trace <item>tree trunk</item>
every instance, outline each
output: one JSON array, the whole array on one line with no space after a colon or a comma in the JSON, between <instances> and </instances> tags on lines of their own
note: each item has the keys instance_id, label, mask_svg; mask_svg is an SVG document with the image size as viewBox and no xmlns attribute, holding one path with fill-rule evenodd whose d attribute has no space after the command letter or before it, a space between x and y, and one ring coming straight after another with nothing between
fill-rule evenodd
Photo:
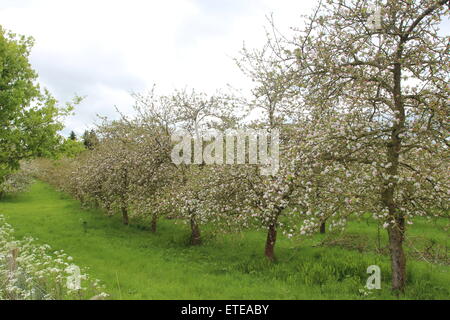
<instances>
[{"instance_id":1,"label":"tree trunk","mask_svg":"<svg viewBox=\"0 0 450 320\"><path fill-rule=\"evenodd\" d=\"M321 223L320 228L320 232L321 234L325 234L326 232L326 223L325 221Z\"/></svg>"},{"instance_id":2,"label":"tree trunk","mask_svg":"<svg viewBox=\"0 0 450 320\"><path fill-rule=\"evenodd\" d=\"M395 226L391 226L388 230L390 247L391 258L392 280L392 290L398 294L404 292L406 280L406 260L403 248L404 232L404 220L405 219L401 218L396 221L397 222Z\"/></svg>"},{"instance_id":3,"label":"tree trunk","mask_svg":"<svg viewBox=\"0 0 450 320\"><path fill-rule=\"evenodd\" d=\"M129 223L128 212L126 207L122 207L121 212L122 210L122 217L123 223L124 225L128 225Z\"/></svg>"},{"instance_id":4,"label":"tree trunk","mask_svg":"<svg viewBox=\"0 0 450 320\"><path fill-rule=\"evenodd\" d=\"M398 295L404 292L406 279L406 260L403 248L403 243L405 231L405 222L402 213L398 211L394 196L395 192L398 187L398 183L393 177L397 176L399 171L400 157L402 146L402 139L400 135L405 127L405 120L406 116L402 94L402 67L401 63L403 52L403 43L400 43L396 55L396 59L393 70L394 74L394 107L396 112L395 116L396 120L393 125L390 139L387 144L387 159L391 166L387 169L387 173L390 177L387 181L382 197L385 206L389 211L389 219L395 221L395 225L390 225L388 229L390 247L392 278L392 290Z\"/></svg>"},{"instance_id":5,"label":"tree trunk","mask_svg":"<svg viewBox=\"0 0 450 320\"><path fill-rule=\"evenodd\" d=\"M275 223L273 223L269 225L265 249L265 255L270 261L274 261L275 259L274 249L276 241L277 232Z\"/></svg>"},{"instance_id":6,"label":"tree trunk","mask_svg":"<svg viewBox=\"0 0 450 320\"><path fill-rule=\"evenodd\" d=\"M153 214L152 216L151 225L151 231L152 233L156 233L157 229L157 221L158 219L157 214Z\"/></svg>"},{"instance_id":7,"label":"tree trunk","mask_svg":"<svg viewBox=\"0 0 450 320\"><path fill-rule=\"evenodd\" d=\"M199 227L195 220L196 219L191 218L190 220L191 230L191 239L190 241L191 245L200 245L201 243L201 236Z\"/></svg>"}]
</instances>

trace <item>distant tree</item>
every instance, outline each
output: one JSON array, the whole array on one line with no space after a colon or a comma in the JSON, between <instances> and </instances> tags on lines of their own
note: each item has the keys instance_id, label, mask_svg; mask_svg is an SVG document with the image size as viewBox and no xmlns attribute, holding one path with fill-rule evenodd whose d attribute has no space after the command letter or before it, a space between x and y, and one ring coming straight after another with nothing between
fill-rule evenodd
<instances>
[{"instance_id":1,"label":"distant tree","mask_svg":"<svg viewBox=\"0 0 450 320\"><path fill-rule=\"evenodd\" d=\"M73 131L71 131L69 137L69 139L73 141L77 141L77 137L75 132Z\"/></svg>"},{"instance_id":2,"label":"distant tree","mask_svg":"<svg viewBox=\"0 0 450 320\"><path fill-rule=\"evenodd\" d=\"M82 137L84 146L88 149L90 150L94 149L97 144L98 146L99 141L98 137L95 131L96 130L89 130L91 131L86 130L83 135Z\"/></svg>"},{"instance_id":3,"label":"distant tree","mask_svg":"<svg viewBox=\"0 0 450 320\"><path fill-rule=\"evenodd\" d=\"M190 135L194 144L198 143L204 145L203 136L212 129L222 129L225 127L229 127L234 124L237 118L234 116L235 102L234 98L219 93L211 96L200 92L183 90L184 91L176 91L173 95L168 97L177 117L176 122L177 129L182 129L184 133ZM217 212L213 212L208 206L209 190L211 190L210 169L205 166L204 159L199 159L194 155L194 164L188 165L181 163L175 167L178 169L179 180L178 185L174 189L177 195L173 197L173 206L178 208L177 213L191 226L191 245L198 245L202 243L200 227L208 222L218 223Z\"/></svg>"}]
</instances>

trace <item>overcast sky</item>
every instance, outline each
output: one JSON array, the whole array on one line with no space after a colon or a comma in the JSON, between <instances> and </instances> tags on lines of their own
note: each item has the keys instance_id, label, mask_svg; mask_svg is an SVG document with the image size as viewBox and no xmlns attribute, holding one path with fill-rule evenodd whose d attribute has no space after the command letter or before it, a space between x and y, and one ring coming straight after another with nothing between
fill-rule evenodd
<instances>
[{"instance_id":1,"label":"overcast sky","mask_svg":"<svg viewBox=\"0 0 450 320\"><path fill-rule=\"evenodd\" d=\"M157 84L158 92L166 93L176 88L193 88L211 93L230 84L236 88L248 88L250 84L235 65L232 57L237 57L244 41L250 47L260 47L265 38L266 16L272 13L279 27L287 31L289 27L299 25L301 15L309 12L316 1L292 0L177 0L160 1L135 0L0 0L0 25L17 33L33 36L36 41L31 58L32 65L39 74L41 83L46 87L62 102L68 101L76 94L87 97L76 109L76 115L66 120L66 135L71 129L80 134L95 122L97 114L114 117L116 105L123 113L131 112L133 101L129 92L141 92Z\"/></svg>"},{"instance_id":2,"label":"overcast sky","mask_svg":"<svg viewBox=\"0 0 450 320\"><path fill-rule=\"evenodd\" d=\"M32 65L39 74L41 83L46 87L62 102L69 101L76 93L87 98L76 108L76 115L66 120L65 134L73 130L80 134L87 128L92 127L98 115L115 117L115 106L124 113L132 112L133 99L129 96L131 92L142 92L156 84L159 93L167 93L176 88L192 88L211 93L229 84L236 88L250 88L250 83L235 65L233 58L238 56L244 41L248 47L260 47L264 42L268 15L273 14L277 27L284 33L289 33L289 27L301 25L301 15L306 14L317 4L317 0L170 0L164 1L131 0L0 0L0 25L19 34L34 36L36 42L31 58ZM444 30L450 32L450 24L447 20Z\"/></svg>"}]
</instances>

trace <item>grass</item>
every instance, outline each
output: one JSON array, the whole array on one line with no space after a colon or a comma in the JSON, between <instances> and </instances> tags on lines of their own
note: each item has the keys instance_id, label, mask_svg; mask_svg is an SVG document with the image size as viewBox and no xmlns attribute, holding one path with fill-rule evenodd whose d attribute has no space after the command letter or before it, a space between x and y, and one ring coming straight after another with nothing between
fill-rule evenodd
<instances>
[{"instance_id":1,"label":"grass","mask_svg":"<svg viewBox=\"0 0 450 320\"><path fill-rule=\"evenodd\" d=\"M58 250L63 249L74 258L74 263L87 268L90 275L103 281L113 299L395 299L389 289L390 267L389 260L384 251L386 247L386 232L381 229L380 248L377 244L377 227L372 220L353 221L346 234L319 235L305 240L290 240L280 237L276 249L278 262L269 264L262 255L265 238L264 232L248 232L236 235L211 236L206 231L204 245L197 247L188 246L189 230L185 225L169 220L161 220L156 235L138 225L123 226L119 217L107 217L98 210L88 210L81 208L79 203L42 182L35 182L29 192L3 199L0 203L0 212L16 230L17 238L30 235ZM403 299L448 299L450 295L450 270L448 258L448 222L443 220L434 224L419 220L410 229L410 240L416 249L408 251L408 288ZM366 269L373 264L380 265L382 272L382 288L366 296L359 291L364 287L367 278ZM423 259L431 260L436 263L426 263Z\"/></svg>"}]
</instances>

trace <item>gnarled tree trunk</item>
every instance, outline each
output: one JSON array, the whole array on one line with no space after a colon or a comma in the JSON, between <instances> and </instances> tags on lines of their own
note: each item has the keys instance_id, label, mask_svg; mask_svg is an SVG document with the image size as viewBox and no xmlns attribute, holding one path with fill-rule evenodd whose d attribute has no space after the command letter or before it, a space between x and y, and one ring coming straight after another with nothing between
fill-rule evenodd
<instances>
[{"instance_id":1,"label":"gnarled tree trunk","mask_svg":"<svg viewBox=\"0 0 450 320\"><path fill-rule=\"evenodd\" d=\"M274 261L275 259L274 249L276 241L277 234L276 225L277 224L273 223L269 225L265 249L265 255L270 261Z\"/></svg>"},{"instance_id":2,"label":"gnarled tree trunk","mask_svg":"<svg viewBox=\"0 0 450 320\"><path fill-rule=\"evenodd\" d=\"M124 225L128 225L129 223L128 211L126 207L122 207L121 211L122 213L122 220Z\"/></svg>"},{"instance_id":3,"label":"gnarled tree trunk","mask_svg":"<svg viewBox=\"0 0 450 320\"><path fill-rule=\"evenodd\" d=\"M320 226L320 232L321 234L325 234L326 232L326 223L327 222L323 221Z\"/></svg>"},{"instance_id":4,"label":"gnarled tree trunk","mask_svg":"<svg viewBox=\"0 0 450 320\"><path fill-rule=\"evenodd\" d=\"M388 229L390 248L391 258L392 280L392 289L398 293L404 292L406 280L406 260L403 248L404 232L404 218L400 218L396 220L396 225L392 226Z\"/></svg>"},{"instance_id":5,"label":"gnarled tree trunk","mask_svg":"<svg viewBox=\"0 0 450 320\"><path fill-rule=\"evenodd\" d=\"M391 135L387 145L387 158L391 166L387 168L387 172L391 178L386 182L388 182L382 196L384 204L389 211L389 218L396 223L389 226L388 231L390 247L392 276L392 289L398 294L404 292L406 281L406 260L403 248L403 244L405 229L405 222L402 213L398 211L395 201L394 195L397 188L397 182L393 177L397 176L399 171L400 157L402 146L402 139L400 135L405 126L405 120L406 116L401 87L402 72L401 59L403 55L403 43L401 43L398 48L396 55L396 61L393 68L394 84L394 105L396 113L396 120L393 125Z\"/></svg>"},{"instance_id":6,"label":"gnarled tree trunk","mask_svg":"<svg viewBox=\"0 0 450 320\"><path fill-rule=\"evenodd\" d=\"M151 231L152 233L156 233L157 229L157 222L158 218L157 214L153 214L152 216L151 225Z\"/></svg>"},{"instance_id":7,"label":"gnarled tree trunk","mask_svg":"<svg viewBox=\"0 0 450 320\"><path fill-rule=\"evenodd\" d=\"M191 239L190 241L191 245L200 245L201 243L201 236L199 227L194 218L192 218L190 219L191 231Z\"/></svg>"}]
</instances>

